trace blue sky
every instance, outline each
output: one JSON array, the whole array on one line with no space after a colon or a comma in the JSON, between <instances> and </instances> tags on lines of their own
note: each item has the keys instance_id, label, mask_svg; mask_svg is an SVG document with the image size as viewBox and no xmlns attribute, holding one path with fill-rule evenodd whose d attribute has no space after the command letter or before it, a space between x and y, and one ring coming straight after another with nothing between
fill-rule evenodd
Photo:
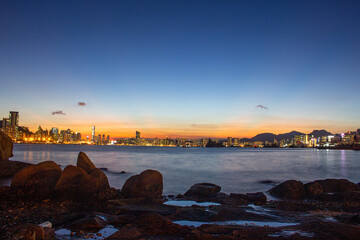
<instances>
[{"instance_id":1,"label":"blue sky","mask_svg":"<svg viewBox=\"0 0 360 240\"><path fill-rule=\"evenodd\" d=\"M321 128L336 132L359 128L360 112L358 88L360 84L360 1L304 1L0 1L0 115L5 117L10 110L18 110L20 114L20 124L34 128L38 126L68 128L89 134L92 125L96 125L99 131L115 136L132 136L135 130L140 130L144 136L185 136L249 137L262 132L280 133L295 130L306 132ZM63 111L66 115L52 115L52 111ZM78 101L85 102L87 106L77 106ZM256 105L264 105L269 109L260 109Z\"/></svg>"}]
</instances>

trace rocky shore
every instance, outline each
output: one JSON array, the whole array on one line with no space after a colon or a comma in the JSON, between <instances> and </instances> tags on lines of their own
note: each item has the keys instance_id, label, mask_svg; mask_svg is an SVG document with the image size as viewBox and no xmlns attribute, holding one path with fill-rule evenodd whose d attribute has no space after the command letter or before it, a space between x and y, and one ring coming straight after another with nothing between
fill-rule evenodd
<instances>
[{"instance_id":1,"label":"rocky shore","mask_svg":"<svg viewBox=\"0 0 360 240\"><path fill-rule=\"evenodd\" d=\"M85 153L80 152L75 165L66 166L63 170L54 162L48 161L33 165L22 165L13 176L11 186L0 186L0 239L7 239L184 239L188 240L197 239L360 239L360 186L345 179L326 179L304 184L295 180L289 180L273 187L267 192L226 194L221 192L221 187L211 183L199 183L192 186L185 193L174 196L163 196L163 179L161 173L150 169L129 178L120 189L111 188L105 174L95 166ZM1 172L7 172L6 167L14 165L9 159L13 152L8 149L6 154L0 146ZM0 137L0 145L5 141Z\"/></svg>"}]
</instances>

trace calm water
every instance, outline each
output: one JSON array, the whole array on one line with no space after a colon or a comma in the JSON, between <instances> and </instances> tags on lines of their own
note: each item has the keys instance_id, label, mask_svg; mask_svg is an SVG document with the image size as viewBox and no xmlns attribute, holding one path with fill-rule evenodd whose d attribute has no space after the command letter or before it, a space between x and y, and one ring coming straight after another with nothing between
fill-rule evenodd
<instances>
[{"instance_id":1,"label":"calm water","mask_svg":"<svg viewBox=\"0 0 360 240\"><path fill-rule=\"evenodd\" d=\"M109 169L107 174L112 187L121 188L127 178L148 169L154 169L160 171L164 178L164 194L175 194L184 193L193 183L208 182L220 185L225 193L236 192L243 192L266 191L273 186L259 183L262 180L272 180L278 182L290 179L294 179L306 182L318 179L333 178L346 178L356 183L360 182L360 151L342 150L289 149L216 148L177 148L155 147L107 146L69 145L31 145L15 144L13 160L35 163L47 160L55 161L63 167L70 164L75 165L79 151L85 152L97 167L104 167ZM119 174L124 170L126 174Z\"/></svg>"}]
</instances>

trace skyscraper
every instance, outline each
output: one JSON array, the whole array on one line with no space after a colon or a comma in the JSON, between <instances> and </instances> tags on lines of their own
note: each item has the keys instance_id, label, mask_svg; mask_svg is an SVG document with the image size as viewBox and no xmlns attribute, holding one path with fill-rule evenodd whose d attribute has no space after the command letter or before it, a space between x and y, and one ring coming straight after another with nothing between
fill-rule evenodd
<instances>
[{"instance_id":1,"label":"skyscraper","mask_svg":"<svg viewBox=\"0 0 360 240\"><path fill-rule=\"evenodd\" d=\"M138 131L136 131L136 140L139 140L140 138L140 132Z\"/></svg>"},{"instance_id":2,"label":"skyscraper","mask_svg":"<svg viewBox=\"0 0 360 240\"><path fill-rule=\"evenodd\" d=\"M95 126L93 126L92 129L92 140L91 140L94 144L96 142L95 139Z\"/></svg>"},{"instance_id":3,"label":"skyscraper","mask_svg":"<svg viewBox=\"0 0 360 240\"><path fill-rule=\"evenodd\" d=\"M18 133L19 117L19 113L20 112L10 111L9 117L10 123L10 132L9 130L10 135L13 139L17 139L18 137Z\"/></svg>"}]
</instances>

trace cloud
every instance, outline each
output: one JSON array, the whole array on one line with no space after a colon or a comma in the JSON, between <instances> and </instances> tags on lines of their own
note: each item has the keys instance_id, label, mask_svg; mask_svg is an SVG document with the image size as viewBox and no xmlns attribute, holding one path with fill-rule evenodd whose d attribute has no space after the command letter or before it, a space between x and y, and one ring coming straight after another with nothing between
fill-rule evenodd
<instances>
[{"instance_id":1,"label":"cloud","mask_svg":"<svg viewBox=\"0 0 360 240\"><path fill-rule=\"evenodd\" d=\"M61 110L57 111L52 112L52 115L65 115L65 113Z\"/></svg>"},{"instance_id":2,"label":"cloud","mask_svg":"<svg viewBox=\"0 0 360 240\"><path fill-rule=\"evenodd\" d=\"M78 106L85 106L87 104L84 102L78 102Z\"/></svg>"},{"instance_id":3,"label":"cloud","mask_svg":"<svg viewBox=\"0 0 360 240\"><path fill-rule=\"evenodd\" d=\"M256 107L260 109L268 110L268 107L267 107L263 105L257 105Z\"/></svg>"}]
</instances>

